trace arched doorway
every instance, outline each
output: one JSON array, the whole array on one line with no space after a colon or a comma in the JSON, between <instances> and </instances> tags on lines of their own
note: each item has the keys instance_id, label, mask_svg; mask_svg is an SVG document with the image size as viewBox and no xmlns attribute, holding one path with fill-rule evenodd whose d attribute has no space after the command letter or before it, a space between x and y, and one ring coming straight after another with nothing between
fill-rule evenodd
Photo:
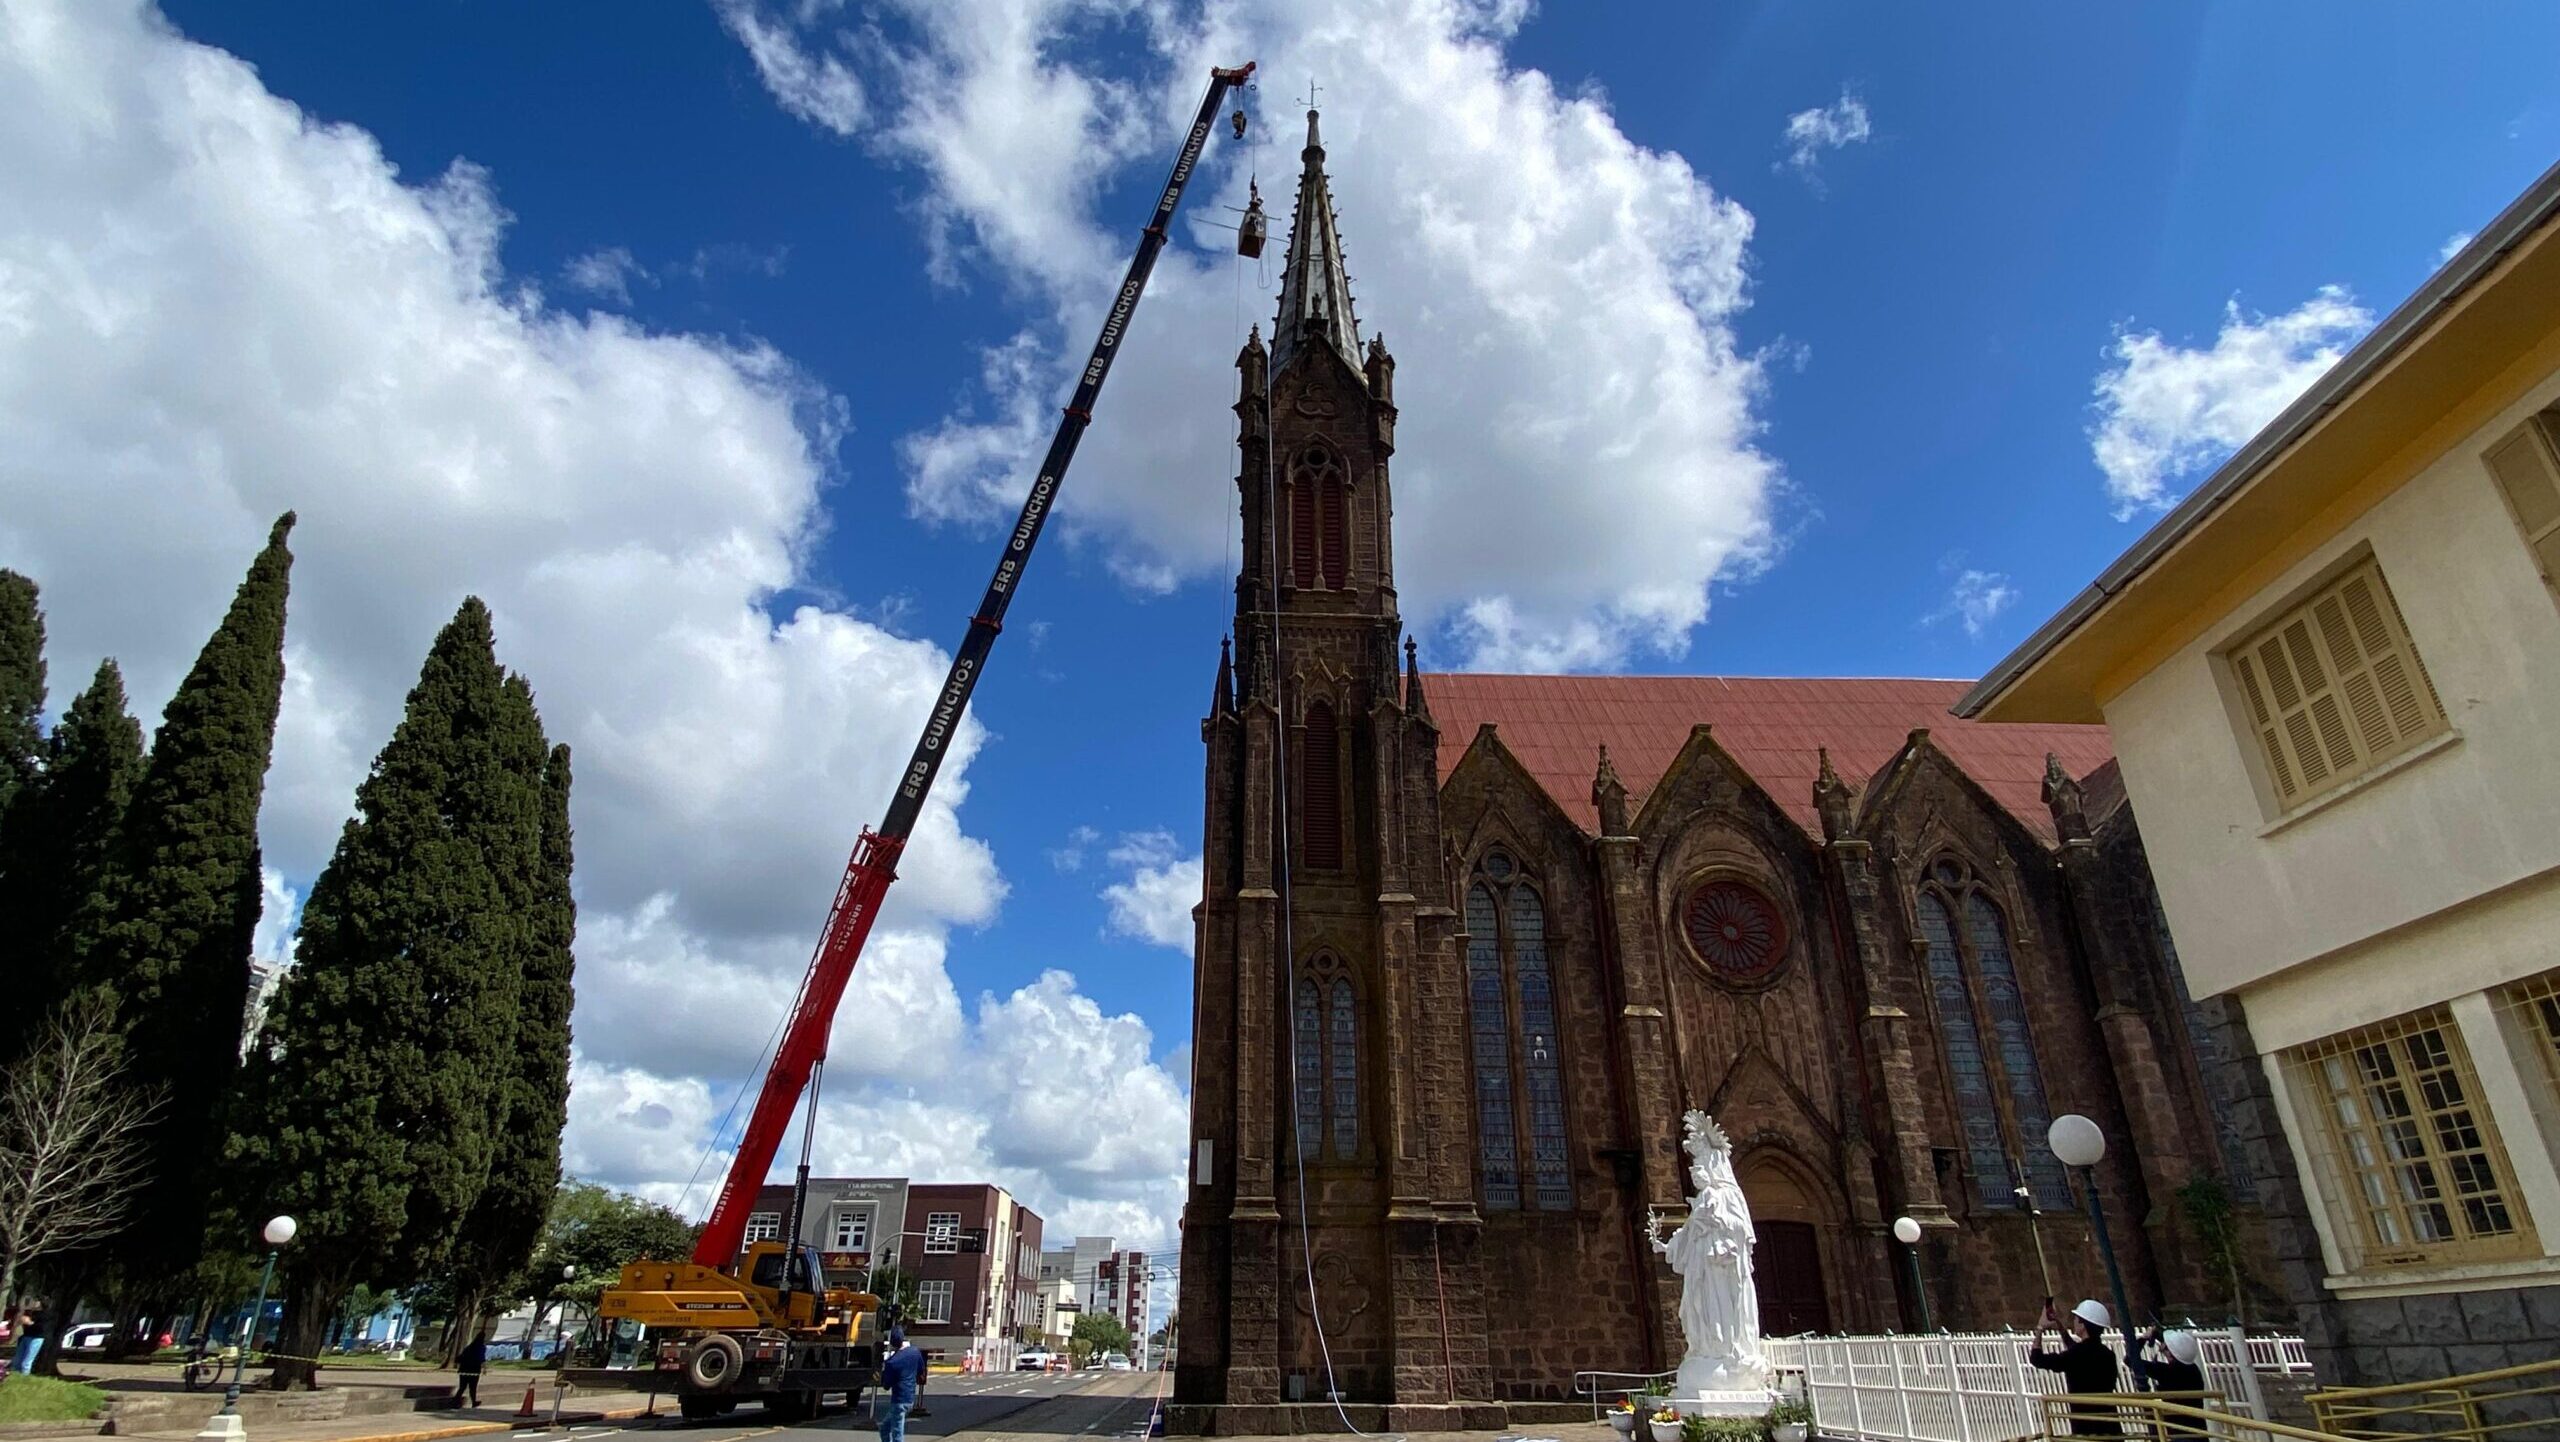
<instances>
[{"instance_id":1,"label":"arched doorway","mask_svg":"<svg viewBox=\"0 0 2560 1442\"><path fill-rule=\"evenodd\" d=\"M1745 1159L1736 1170L1756 1231L1753 1264L1763 1334L1773 1337L1834 1330L1821 1252L1821 1227L1829 1219L1817 1193L1788 1160L1766 1150Z\"/></svg>"}]
</instances>

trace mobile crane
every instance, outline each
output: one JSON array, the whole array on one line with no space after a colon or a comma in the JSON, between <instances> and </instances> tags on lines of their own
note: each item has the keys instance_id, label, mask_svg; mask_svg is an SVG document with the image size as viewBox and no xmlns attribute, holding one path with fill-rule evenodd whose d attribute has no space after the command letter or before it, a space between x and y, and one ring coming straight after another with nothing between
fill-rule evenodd
<instances>
[{"instance_id":1,"label":"mobile crane","mask_svg":"<svg viewBox=\"0 0 2560 1442\"><path fill-rule=\"evenodd\" d=\"M1051 443L880 826L861 831L730 1168L689 1262L635 1261L599 1299L599 1322L638 1322L652 1329L655 1369L676 1374L680 1410L688 1417L710 1416L752 1399L785 1421L814 1416L827 1394L859 1395L876 1366L880 1304L873 1294L830 1285L816 1249L799 1241L806 1198L815 1096L833 1017L918 817L1010 606L1212 127L1223 96L1248 82L1255 65L1216 69ZM812 1096L789 1213L779 1240L760 1240L741 1249L747 1218L802 1093ZM1262 231L1258 196L1240 233L1239 250L1258 253ZM1237 137L1247 126L1241 106L1232 117Z\"/></svg>"}]
</instances>

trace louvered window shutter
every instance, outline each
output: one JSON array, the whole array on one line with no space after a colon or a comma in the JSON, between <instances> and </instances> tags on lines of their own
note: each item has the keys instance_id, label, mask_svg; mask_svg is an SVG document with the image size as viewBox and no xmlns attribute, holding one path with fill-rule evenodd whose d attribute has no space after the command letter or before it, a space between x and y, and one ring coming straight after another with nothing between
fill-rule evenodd
<instances>
[{"instance_id":1,"label":"louvered window shutter","mask_svg":"<svg viewBox=\"0 0 2560 1442\"><path fill-rule=\"evenodd\" d=\"M2288 613L2233 653L2233 662L2249 718L2282 802L2288 807L2355 776L2446 727L2441 707L2377 565L2369 559Z\"/></svg>"},{"instance_id":2,"label":"louvered window shutter","mask_svg":"<svg viewBox=\"0 0 2560 1442\"><path fill-rule=\"evenodd\" d=\"M1333 589L1343 589L1347 584L1348 558L1348 535L1345 487L1338 472L1326 471L1320 482L1320 503L1322 511L1322 569L1326 586Z\"/></svg>"},{"instance_id":3,"label":"louvered window shutter","mask_svg":"<svg viewBox=\"0 0 2560 1442\"><path fill-rule=\"evenodd\" d=\"M1305 864L1315 869L1337 869L1342 865L1339 744L1334 715L1329 705L1319 701L1307 710L1303 748L1304 816L1302 830Z\"/></svg>"},{"instance_id":4,"label":"louvered window shutter","mask_svg":"<svg viewBox=\"0 0 2560 1442\"><path fill-rule=\"evenodd\" d=\"M2487 453L2486 460L2541 571L2548 581L2560 586L2560 443L2555 442L2551 417L2539 416Z\"/></svg>"},{"instance_id":5,"label":"louvered window shutter","mask_svg":"<svg viewBox=\"0 0 2560 1442\"><path fill-rule=\"evenodd\" d=\"M1292 477L1290 522L1292 559L1291 572L1295 584L1301 587L1312 587L1318 584L1315 490L1318 478L1303 470Z\"/></svg>"}]
</instances>

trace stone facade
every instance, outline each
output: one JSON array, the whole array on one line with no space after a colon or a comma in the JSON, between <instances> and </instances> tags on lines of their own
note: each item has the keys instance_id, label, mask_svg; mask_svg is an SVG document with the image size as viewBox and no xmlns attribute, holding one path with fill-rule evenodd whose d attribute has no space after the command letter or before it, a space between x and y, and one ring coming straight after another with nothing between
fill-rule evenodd
<instances>
[{"instance_id":1,"label":"stone facade","mask_svg":"<svg viewBox=\"0 0 2560 1442\"><path fill-rule=\"evenodd\" d=\"M1910 729L1863 759L1844 736L1874 719L1813 689L1779 696L1793 732L1719 739L1717 705L1702 702L1684 742L1639 763L1598 702L1583 706L1598 734L1578 794L1523 760L1562 746L1555 719L1590 678L1425 677L1402 634L1392 568L1395 361L1355 329L1312 118L1279 319L1268 351L1256 332L1237 359L1242 556L1232 652L1223 650L1206 721L1205 898L1197 911L1192 1174L1184 1218L1176 1398L1200 1430L1279 1428L1333 1387L1398 1427L1483 1416L1484 1405L1562 1400L1576 1371L1656 1372L1678 1361L1677 1281L1647 1246L1685 1211L1680 1115L1704 1107L1727 1128L1758 1226L1764 1320L1772 1331L1913 1329L1920 1309L1890 1223L1906 1213L1926 1227L1918 1265L1937 1326L2028 1325L2045 1294L2107 1296L2086 1212L2043 1148L2044 1121L2069 1111L2096 1118L2113 1144L2096 1177L2134 1308L2225 1311L2175 1195L2195 1175L2224 1176L2242 1135L2205 1087L2207 1033L2177 983L2132 819L2108 768L2079 780L2032 750ZM1783 796L1764 783L1776 754L1834 744L1865 769L1843 778L1829 754ZM2034 1220L2011 1198L2022 1162L2046 1211ZM1956 689L1876 682L1933 699L1913 714L1935 719ZM2091 749L2095 728L2021 728ZM1690 686L1691 678L1625 678L1613 686Z\"/></svg>"}]
</instances>

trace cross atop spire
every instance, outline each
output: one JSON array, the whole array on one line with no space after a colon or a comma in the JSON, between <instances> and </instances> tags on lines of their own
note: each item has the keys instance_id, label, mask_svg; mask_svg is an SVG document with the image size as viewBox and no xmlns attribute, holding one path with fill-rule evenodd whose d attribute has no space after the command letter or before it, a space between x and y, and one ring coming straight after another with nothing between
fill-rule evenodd
<instances>
[{"instance_id":1,"label":"cross atop spire","mask_svg":"<svg viewBox=\"0 0 2560 1442\"><path fill-rule=\"evenodd\" d=\"M1272 371L1278 372L1309 342L1331 346L1355 377L1364 375L1357 325L1327 178L1317 110L1310 108L1302 171L1271 352Z\"/></svg>"}]
</instances>

